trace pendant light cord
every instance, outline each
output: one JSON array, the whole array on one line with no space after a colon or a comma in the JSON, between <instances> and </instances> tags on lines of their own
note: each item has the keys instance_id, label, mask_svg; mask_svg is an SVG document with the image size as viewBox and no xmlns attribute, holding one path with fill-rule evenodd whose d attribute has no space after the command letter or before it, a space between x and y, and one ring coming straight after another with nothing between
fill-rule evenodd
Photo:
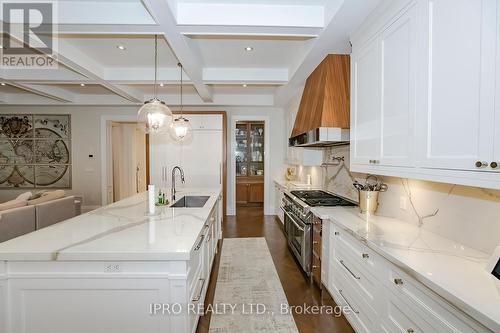
<instances>
[{"instance_id":1,"label":"pendant light cord","mask_svg":"<svg viewBox=\"0 0 500 333\"><path fill-rule=\"evenodd\" d=\"M155 35L155 56L154 54L155 60L155 65L154 82L154 97L157 98L157 74L158 60L157 47L158 49L157 40L158 35Z\"/></svg>"},{"instance_id":2,"label":"pendant light cord","mask_svg":"<svg viewBox=\"0 0 500 333\"><path fill-rule=\"evenodd\" d=\"M183 67L181 63L178 63L178 65L180 68L180 97L181 107L180 109L181 117L182 119L183 113Z\"/></svg>"}]
</instances>

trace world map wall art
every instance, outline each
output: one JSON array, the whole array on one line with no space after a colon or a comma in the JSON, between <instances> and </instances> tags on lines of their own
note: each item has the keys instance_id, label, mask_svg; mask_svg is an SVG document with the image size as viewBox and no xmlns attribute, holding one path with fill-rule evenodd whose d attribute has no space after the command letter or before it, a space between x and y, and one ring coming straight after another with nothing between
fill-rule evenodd
<instances>
[{"instance_id":1,"label":"world map wall art","mask_svg":"<svg viewBox=\"0 0 500 333\"><path fill-rule=\"evenodd\" d=\"M0 189L25 188L71 188L71 120L70 115L11 114L13 115L0 115Z\"/></svg>"}]
</instances>

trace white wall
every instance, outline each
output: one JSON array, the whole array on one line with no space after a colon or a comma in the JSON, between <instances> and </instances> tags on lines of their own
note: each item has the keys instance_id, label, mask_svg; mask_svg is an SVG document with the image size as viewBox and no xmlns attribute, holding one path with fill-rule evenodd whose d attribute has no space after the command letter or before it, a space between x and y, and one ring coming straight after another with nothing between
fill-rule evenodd
<instances>
[{"instance_id":1,"label":"white wall","mask_svg":"<svg viewBox=\"0 0 500 333\"><path fill-rule=\"evenodd\" d=\"M138 109L137 105L124 107L114 106L0 106L0 114L18 114L27 113L50 114L71 114L72 124L72 189L68 191L70 194L81 195L85 198L83 205L90 209L101 205L101 133L101 116L106 115L135 115ZM233 115L242 116L248 115L253 116L264 116L269 117L269 125L271 130L268 137L270 144L270 176L271 180L281 175L283 159L283 110L279 108L259 107L232 107L226 108L202 107L188 109L194 111L205 111L214 110L227 112L228 133L228 182L231 178L232 171L229 162L231 154L230 145L230 120ZM13 198L25 190L0 190L0 203ZM266 196L271 199L267 200L266 213L271 214L274 210L274 198L271 187L266 187ZM235 204L228 199L228 213ZM234 184L229 184L228 195L234 188ZM89 158L88 154L93 154L94 158Z\"/></svg>"},{"instance_id":2,"label":"white wall","mask_svg":"<svg viewBox=\"0 0 500 333\"><path fill-rule=\"evenodd\" d=\"M269 142L269 162L268 169L269 171L268 180L265 184L264 193L265 198L264 207L264 214L269 215L273 215L275 211L274 188L272 183L274 179L282 177L284 154L283 138L284 134L283 113L283 109L279 108L250 107L246 108L227 108L228 118L228 187L228 206L227 215L235 215L235 208L234 195L235 197L234 169L230 167L230 157L232 153L231 149L232 131L231 127L235 119L242 120L246 119L251 120L269 120L268 124L269 132L264 134L266 142ZM252 118L245 118L247 116Z\"/></svg>"}]
</instances>

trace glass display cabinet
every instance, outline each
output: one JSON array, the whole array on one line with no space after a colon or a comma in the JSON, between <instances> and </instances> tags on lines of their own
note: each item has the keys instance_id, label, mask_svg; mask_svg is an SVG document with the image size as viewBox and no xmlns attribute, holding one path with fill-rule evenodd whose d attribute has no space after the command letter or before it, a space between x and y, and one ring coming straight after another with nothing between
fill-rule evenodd
<instances>
[{"instance_id":1,"label":"glass display cabinet","mask_svg":"<svg viewBox=\"0 0 500 333\"><path fill-rule=\"evenodd\" d=\"M264 128L264 122L237 122L235 131L236 141L235 155L236 163L236 200L238 205L262 205L264 197L264 142L265 137Z\"/></svg>"}]
</instances>

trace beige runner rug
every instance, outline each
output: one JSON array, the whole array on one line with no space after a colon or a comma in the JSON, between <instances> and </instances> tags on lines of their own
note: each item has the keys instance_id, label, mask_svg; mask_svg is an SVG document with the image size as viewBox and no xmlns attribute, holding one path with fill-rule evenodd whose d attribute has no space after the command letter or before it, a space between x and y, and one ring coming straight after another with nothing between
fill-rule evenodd
<instances>
[{"instance_id":1,"label":"beige runner rug","mask_svg":"<svg viewBox=\"0 0 500 333\"><path fill-rule=\"evenodd\" d=\"M265 238L225 238L223 242L219 269L210 324L210 333L225 332L231 333L240 332L298 332L293 316L289 313L282 313L283 304L288 304L270 253Z\"/></svg>"}]
</instances>

